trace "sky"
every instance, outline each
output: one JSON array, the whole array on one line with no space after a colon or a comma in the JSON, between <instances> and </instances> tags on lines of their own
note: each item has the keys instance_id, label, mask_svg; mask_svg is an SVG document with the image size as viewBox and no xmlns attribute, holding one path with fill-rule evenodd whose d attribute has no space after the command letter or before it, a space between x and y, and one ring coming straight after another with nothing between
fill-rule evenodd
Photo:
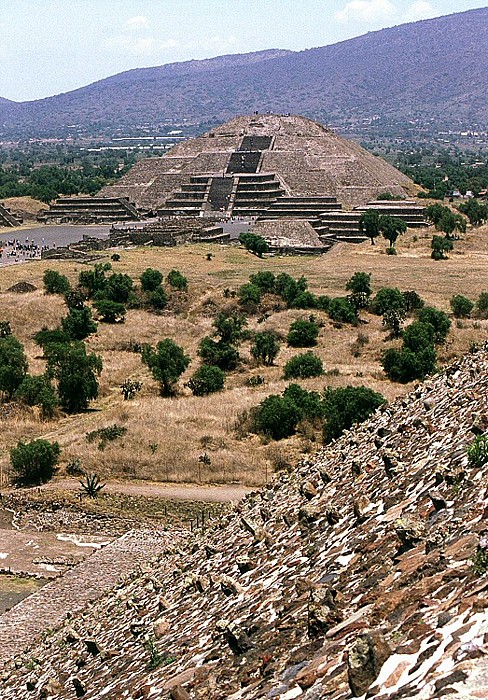
<instances>
[{"instance_id":1,"label":"sky","mask_svg":"<svg viewBox=\"0 0 488 700\"><path fill-rule=\"evenodd\" d=\"M486 0L326 0L0 0L0 97L18 101L32 100L69 91L132 68L154 66L175 62L274 48L298 50L331 44L382 28L487 6Z\"/></svg>"}]
</instances>

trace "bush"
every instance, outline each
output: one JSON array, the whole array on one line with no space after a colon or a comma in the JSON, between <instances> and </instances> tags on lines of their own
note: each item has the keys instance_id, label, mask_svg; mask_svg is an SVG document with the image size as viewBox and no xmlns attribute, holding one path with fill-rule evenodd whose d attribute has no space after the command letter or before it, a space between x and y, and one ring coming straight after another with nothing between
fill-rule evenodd
<instances>
[{"instance_id":1,"label":"bush","mask_svg":"<svg viewBox=\"0 0 488 700\"><path fill-rule=\"evenodd\" d=\"M240 314L231 314L223 312L220 312L215 319L212 325L215 327L214 335L220 338L220 342L234 345L238 343L242 336L243 330L247 323L245 317Z\"/></svg>"},{"instance_id":2,"label":"bush","mask_svg":"<svg viewBox=\"0 0 488 700\"><path fill-rule=\"evenodd\" d=\"M26 374L28 367L27 361L22 344L14 335L8 335L0 338L0 392L4 393L6 399L10 400L21 384Z\"/></svg>"},{"instance_id":3,"label":"bush","mask_svg":"<svg viewBox=\"0 0 488 700\"><path fill-rule=\"evenodd\" d=\"M296 280L287 273L281 273L276 277L275 289L277 294L286 302L288 306L292 306L295 298L301 293L306 291L308 286L307 280L303 276Z\"/></svg>"},{"instance_id":4,"label":"bush","mask_svg":"<svg viewBox=\"0 0 488 700\"><path fill-rule=\"evenodd\" d=\"M251 283L247 283L240 286L237 293L239 300L240 304L244 307L254 310L261 301L261 292L260 288L256 285Z\"/></svg>"},{"instance_id":5,"label":"bush","mask_svg":"<svg viewBox=\"0 0 488 700\"><path fill-rule=\"evenodd\" d=\"M365 420L381 405L385 402L385 398L380 394L366 387L359 387L347 386L334 389L329 387L324 391L323 404L325 423L323 431L324 441L329 442L338 437L344 430L348 429L354 424Z\"/></svg>"},{"instance_id":6,"label":"bush","mask_svg":"<svg viewBox=\"0 0 488 700\"><path fill-rule=\"evenodd\" d=\"M250 233L242 233L239 238L239 240L245 247L249 251L255 253L258 257L262 257L265 252L266 254L269 250L269 247L265 239L258 235Z\"/></svg>"},{"instance_id":7,"label":"bush","mask_svg":"<svg viewBox=\"0 0 488 700\"><path fill-rule=\"evenodd\" d=\"M169 396L174 395L175 391L174 386L182 373L186 370L190 362L190 358L185 354L183 348L170 339L166 338L158 343L155 350L151 346L147 346L143 349L142 358L143 362L149 367L155 380L160 383L160 391L162 396Z\"/></svg>"},{"instance_id":8,"label":"bush","mask_svg":"<svg viewBox=\"0 0 488 700\"><path fill-rule=\"evenodd\" d=\"M400 350L391 348L384 353L382 360L382 365L385 372L391 381L405 383L418 379L422 379L429 374L433 373L436 368L436 354L433 345L429 345L418 351L413 351L408 347L404 347Z\"/></svg>"},{"instance_id":9,"label":"bush","mask_svg":"<svg viewBox=\"0 0 488 700\"><path fill-rule=\"evenodd\" d=\"M467 452L468 456L468 461L470 466L480 468L488 463L488 435L478 435L468 448Z\"/></svg>"},{"instance_id":10,"label":"bush","mask_svg":"<svg viewBox=\"0 0 488 700\"><path fill-rule=\"evenodd\" d=\"M141 287L144 292L152 292L156 290L162 284L163 280L163 274L158 270L150 268L147 268L140 276Z\"/></svg>"},{"instance_id":11,"label":"bush","mask_svg":"<svg viewBox=\"0 0 488 700\"><path fill-rule=\"evenodd\" d=\"M259 406L256 411L255 418L255 423L257 431L269 436L276 440L282 439L288 437L294 433L298 422L300 418L300 413L298 408L292 400L278 395L269 395Z\"/></svg>"},{"instance_id":12,"label":"bush","mask_svg":"<svg viewBox=\"0 0 488 700\"><path fill-rule=\"evenodd\" d=\"M58 442L50 443L48 440L38 439L28 443L18 442L17 446L10 450L10 459L13 472L15 472L15 483L22 485L37 485L47 482L54 475L59 458L60 452L60 448Z\"/></svg>"},{"instance_id":13,"label":"bush","mask_svg":"<svg viewBox=\"0 0 488 700\"><path fill-rule=\"evenodd\" d=\"M49 329L45 327L32 336L34 340L44 351L46 347L50 345L57 345L67 343L69 343L71 339L67 332L61 328Z\"/></svg>"},{"instance_id":14,"label":"bush","mask_svg":"<svg viewBox=\"0 0 488 700\"><path fill-rule=\"evenodd\" d=\"M55 410L58 405L58 398L49 378L45 375L35 376L26 375L17 392L17 397L24 401L28 406L40 406L43 418L51 418L54 414Z\"/></svg>"},{"instance_id":15,"label":"bush","mask_svg":"<svg viewBox=\"0 0 488 700\"><path fill-rule=\"evenodd\" d=\"M126 309L124 304L107 299L101 299L93 304L100 316L100 320L105 323L113 324L116 323L123 323L125 319Z\"/></svg>"},{"instance_id":16,"label":"bush","mask_svg":"<svg viewBox=\"0 0 488 700\"><path fill-rule=\"evenodd\" d=\"M297 295L291 300L289 304L290 308L307 309L313 309L317 307L317 297L309 291L307 290L305 291L299 291Z\"/></svg>"},{"instance_id":17,"label":"bush","mask_svg":"<svg viewBox=\"0 0 488 700\"><path fill-rule=\"evenodd\" d=\"M323 374L323 364L321 358L309 351L303 354L292 357L285 365L284 370L284 379L317 377Z\"/></svg>"},{"instance_id":18,"label":"bush","mask_svg":"<svg viewBox=\"0 0 488 700\"><path fill-rule=\"evenodd\" d=\"M167 296L165 291L162 286L157 286L154 290L147 293L147 301L150 307L158 311L159 311L165 308L167 304Z\"/></svg>"},{"instance_id":19,"label":"bush","mask_svg":"<svg viewBox=\"0 0 488 700\"><path fill-rule=\"evenodd\" d=\"M66 304L69 309L80 309L84 308L85 296L81 290L82 289L69 289L64 295L64 299Z\"/></svg>"},{"instance_id":20,"label":"bush","mask_svg":"<svg viewBox=\"0 0 488 700\"><path fill-rule=\"evenodd\" d=\"M302 319L298 319L291 324L287 337L287 344L293 347L311 347L317 345L317 339L319 332L319 326L314 322Z\"/></svg>"},{"instance_id":21,"label":"bush","mask_svg":"<svg viewBox=\"0 0 488 700\"><path fill-rule=\"evenodd\" d=\"M97 331L97 324L93 321L90 307L84 306L80 309L74 308L70 308L68 315L61 320L62 331L72 340L83 340L89 335Z\"/></svg>"},{"instance_id":22,"label":"bush","mask_svg":"<svg viewBox=\"0 0 488 700\"><path fill-rule=\"evenodd\" d=\"M340 323L349 323L356 326L358 320L356 311L347 298L341 297L337 297L330 300L328 311L328 314L331 320Z\"/></svg>"},{"instance_id":23,"label":"bush","mask_svg":"<svg viewBox=\"0 0 488 700\"><path fill-rule=\"evenodd\" d=\"M198 353L203 362L209 365L214 365L225 371L235 369L239 360L239 354L236 348L231 343L219 341L215 341L207 335L200 341Z\"/></svg>"},{"instance_id":24,"label":"bush","mask_svg":"<svg viewBox=\"0 0 488 700\"><path fill-rule=\"evenodd\" d=\"M103 290L96 297L106 299L119 304L125 304L129 301L133 288L133 284L132 280L128 275L121 273L113 273L107 280Z\"/></svg>"},{"instance_id":25,"label":"bush","mask_svg":"<svg viewBox=\"0 0 488 700\"><path fill-rule=\"evenodd\" d=\"M167 276L167 283L172 287L180 291L187 291L188 286L188 282L186 277L182 273L175 269L171 269Z\"/></svg>"},{"instance_id":26,"label":"bush","mask_svg":"<svg viewBox=\"0 0 488 700\"><path fill-rule=\"evenodd\" d=\"M457 294L452 297L450 301L450 306L454 314L455 318L468 318L470 315L474 307L474 303L469 299L461 294Z\"/></svg>"},{"instance_id":27,"label":"bush","mask_svg":"<svg viewBox=\"0 0 488 700\"><path fill-rule=\"evenodd\" d=\"M346 284L346 290L350 291L353 294L365 294L369 297L372 293L371 284L371 273L362 272L356 271Z\"/></svg>"},{"instance_id":28,"label":"bush","mask_svg":"<svg viewBox=\"0 0 488 700\"><path fill-rule=\"evenodd\" d=\"M43 282L46 293L51 294L56 294L65 295L70 289L70 284L68 278L55 270L47 269L43 275Z\"/></svg>"},{"instance_id":29,"label":"bush","mask_svg":"<svg viewBox=\"0 0 488 700\"><path fill-rule=\"evenodd\" d=\"M314 391L308 391L304 389L296 383L292 383L283 391L283 397L294 402L299 412L299 420L307 419L312 421L322 417L324 413L324 408L320 394Z\"/></svg>"},{"instance_id":30,"label":"bush","mask_svg":"<svg viewBox=\"0 0 488 700\"><path fill-rule=\"evenodd\" d=\"M478 317L483 318L488 318L488 292L481 292L476 303L476 313Z\"/></svg>"},{"instance_id":31,"label":"bush","mask_svg":"<svg viewBox=\"0 0 488 700\"><path fill-rule=\"evenodd\" d=\"M192 376L190 380L186 384L195 396L202 396L222 390L224 386L225 378L225 374L218 366L212 365L201 365Z\"/></svg>"},{"instance_id":32,"label":"bush","mask_svg":"<svg viewBox=\"0 0 488 700\"><path fill-rule=\"evenodd\" d=\"M251 284L256 285L264 293L273 293L275 290L275 286L276 280L275 276L272 272L266 271L260 271L252 276L251 274L250 280Z\"/></svg>"},{"instance_id":33,"label":"bush","mask_svg":"<svg viewBox=\"0 0 488 700\"><path fill-rule=\"evenodd\" d=\"M265 331L255 334L253 343L251 346L251 355L258 361L266 365L272 365L275 358L279 351L279 343L276 334L271 331Z\"/></svg>"},{"instance_id":34,"label":"bush","mask_svg":"<svg viewBox=\"0 0 488 700\"><path fill-rule=\"evenodd\" d=\"M447 259L447 253L453 250L453 242L447 238L443 236L434 235L431 242L432 253L431 254L431 258L435 260Z\"/></svg>"},{"instance_id":35,"label":"bush","mask_svg":"<svg viewBox=\"0 0 488 700\"><path fill-rule=\"evenodd\" d=\"M415 290L406 291L401 293L404 298L405 308L406 313L420 309L426 304L421 298Z\"/></svg>"},{"instance_id":36,"label":"bush","mask_svg":"<svg viewBox=\"0 0 488 700\"><path fill-rule=\"evenodd\" d=\"M418 320L423 323L428 323L434 328L434 339L435 343L443 343L445 340L451 326L451 322L447 314L433 307L426 306L419 312Z\"/></svg>"},{"instance_id":37,"label":"bush","mask_svg":"<svg viewBox=\"0 0 488 700\"><path fill-rule=\"evenodd\" d=\"M434 345L435 334L433 326L429 323L425 323L420 321L416 321L408 326L403 332L403 346L414 352L423 350Z\"/></svg>"},{"instance_id":38,"label":"bush","mask_svg":"<svg viewBox=\"0 0 488 700\"><path fill-rule=\"evenodd\" d=\"M396 288L380 288L375 296L371 305L371 310L374 314L382 316L384 315L386 311L392 310L406 311L406 304L405 299L401 291Z\"/></svg>"},{"instance_id":39,"label":"bush","mask_svg":"<svg viewBox=\"0 0 488 700\"><path fill-rule=\"evenodd\" d=\"M97 263L92 270L81 271L78 278L80 286L87 290L88 296L90 298L97 294L103 293L107 282L107 279L105 273L111 269L112 265L108 263L103 264Z\"/></svg>"}]
</instances>

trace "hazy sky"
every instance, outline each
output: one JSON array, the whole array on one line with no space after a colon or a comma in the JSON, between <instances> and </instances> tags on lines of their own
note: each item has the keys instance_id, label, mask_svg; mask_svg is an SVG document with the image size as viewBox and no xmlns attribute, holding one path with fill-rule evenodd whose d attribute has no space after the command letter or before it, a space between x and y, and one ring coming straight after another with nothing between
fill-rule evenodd
<instances>
[{"instance_id":1,"label":"hazy sky","mask_svg":"<svg viewBox=\"0 0 488 700\"><path fill-rule=\"evenodd\" d=\"M486 6L485 0L314 0L0 0L0 96L19 101L29 100L68 91L131 68L160 65L171 62L205 58L230 53L243 53L270 48L285 48L296 50L326 45L385 27Z\"/></svg>"}]
</instances>

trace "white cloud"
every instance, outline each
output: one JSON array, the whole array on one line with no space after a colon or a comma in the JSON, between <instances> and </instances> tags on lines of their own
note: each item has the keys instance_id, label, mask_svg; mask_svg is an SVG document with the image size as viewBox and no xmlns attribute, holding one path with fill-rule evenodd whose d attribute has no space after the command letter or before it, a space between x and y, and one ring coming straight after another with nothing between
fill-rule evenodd
<instances>
[{"instance_id":1,"label":"white cloud","mask_svg":"<svg viewBox=\"0 0 488 700\"><path fill-rule=\"evenodd\" d=\"M146 16L138 15L140 16L135 16L127 20L124 25L124 29L131 30L136 30L145 29L149 27L149 22Z\"/></svg>"},{"instance_id":2,"label":"white cloud","mask_svg":"<svg viewBox=\"0 0 488 700\"><path fill-rule=\"evenodd\" d=\"M168 50L176 48L180 45L178 41L172 38L162 40L149 36L136 38L128 35L120 35L106 40L106 46L110 48L120 49L135 56L142 57L156 57Z\"/></svg>"},{"instance_id":3,"label":"white cloud","mask_svg":"<svg viewBox=\"0 0 488 700\"><path fill-rule=\"evenodd\" d=\"M434 17L437 13L428 0L415 0L402 15L402 22L413 22Z\"/></svg>"},{"instance_id":4,"label":"white cloud","mask_svg":"<svg viewBox=\"0 0 488 700\"><path fill-rule=\"evenodd\" d=\"M343 24L369 22L376 20L383 20L395 16L396 10L393 4L390 0L349 0L342 10L335 13L335 19Z\"/></svg>"}]
</instances>

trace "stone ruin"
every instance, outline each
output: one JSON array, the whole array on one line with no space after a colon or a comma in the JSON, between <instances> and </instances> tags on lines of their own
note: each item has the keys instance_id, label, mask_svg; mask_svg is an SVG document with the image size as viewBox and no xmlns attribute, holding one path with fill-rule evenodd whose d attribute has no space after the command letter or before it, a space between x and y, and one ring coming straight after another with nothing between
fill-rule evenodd
<instances>
[{"instance_id":1,"label":"stone ruin","mask_svg":"<svg viewBox=\"0 0 488 700\"><path fill-rule=\"evenodd\" d=\"M466 451L477 435L488 435L488 347L487 343L418 386L409 395L379 409L371 418L349 431L289 473L280 473L269 485L250 494L223 518L212 520L199 532L161 532L161 539L134 534L100 554L105 572L112 550L115 564L130 561L127 548L140 555L132 572L96 600L97 560L93 560L86 582L93 600L88 605L82 576L71 570L71 595L61 606L55 582L44 587L29 606L28 598L4 615L0 629L0 695L3 700L37 697L100 699L171 698L175 700L345 699L365 696L373 700L488 698L488 602L487 465L470 465ZM15 631L30 625L30 635L15 642ZM49 629L41 636L38 618Z\"/></svg>"}]
</instances>

